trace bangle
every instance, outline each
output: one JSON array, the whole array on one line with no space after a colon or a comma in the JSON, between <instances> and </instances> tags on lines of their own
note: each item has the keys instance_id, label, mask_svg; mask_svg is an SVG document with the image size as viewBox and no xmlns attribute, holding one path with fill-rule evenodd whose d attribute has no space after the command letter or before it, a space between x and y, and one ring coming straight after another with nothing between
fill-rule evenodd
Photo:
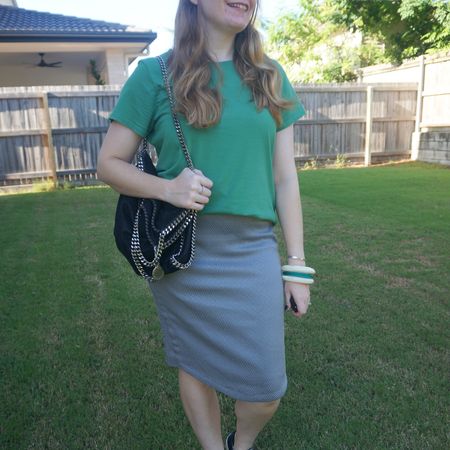
<instances>
[{"instance_id":1,"label":"bangle","mask_svg":"<svg viewBox=\"0 0 450 450\"><path fill-rule=\"evenodd\" d=\"M315 280L311 279L302 277L297 275L298 276L291 276L283 274L281 278L285 281L297 283L306 284L313 284Z\"/></svg>"},{"instance_id":2,"label":"bangle","mask_svg":"<svg viewBox=\"0 0 450 450\"><path fill-rule=\"evenodd\" d=\"M283 265L282 268L283 273L286 272L294 272L300 274L304 274L313 275L316 273L314 269L310 267L305 266L293 265Z\"/></svg>"},{"instance_id":3,"label":"bangle","mask_svg":"<svg viewBox=\"0 0 450 450\"><path fill-rule=\"evenodd\" d=\"M316 273L314 269L310 267L293 265L283 265L282 268L282 277L284 281L288 281L293 282L305 284L310 284L314 283L313 275Z\"/></svg>"},{"instance_id":4,"label":"bangle","mask_svg":"<svg viewBox=\"0 0 450 450\"><path fill-rule=\"evenodd\" d=\"M305 258L304 257L300 257L295 255L288 255L288 259L297 260L305 261Z\"/></svg>"}]
</instances>

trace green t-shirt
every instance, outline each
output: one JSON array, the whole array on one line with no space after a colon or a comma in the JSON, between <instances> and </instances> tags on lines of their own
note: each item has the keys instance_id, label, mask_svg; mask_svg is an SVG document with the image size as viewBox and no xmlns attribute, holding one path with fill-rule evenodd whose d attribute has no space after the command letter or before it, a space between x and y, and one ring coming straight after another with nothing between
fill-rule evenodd
<instances>
[{"instance_id":1,"label":"green t-shirt","mask_svg":"<svg viewBox=\"0 0 450 450\"><path fill-rule=\"evenodd\" d=\"M231 60L218 63L223 73L223 80L220 88L223 99L223 107L220 122L214 126L204 129L198 129L188 125L184 117L179 113L179 117L194 166L202 171L204 175L213 181L212 196L201 214L229 214L249 216L276 222L275 203L275 192L273 176L273 157L276 132L289 126L304 114L304 109L281 66L277 65L282 77L282 97L294 102L294 107L282 111L283 122L279 128L267 108L258 111L249 89L241 80ZM170 113L170 107L157 58L148 58L140 61L137 67L123 87L117 103L109 118L129 128L155 146L158 156L157 171L159 176L169 179L175 178L187 165L179 144ZM212 84L218 78L214 74ZM162 56L167 59L168 53Z\"/></svg>"}]
</instances>

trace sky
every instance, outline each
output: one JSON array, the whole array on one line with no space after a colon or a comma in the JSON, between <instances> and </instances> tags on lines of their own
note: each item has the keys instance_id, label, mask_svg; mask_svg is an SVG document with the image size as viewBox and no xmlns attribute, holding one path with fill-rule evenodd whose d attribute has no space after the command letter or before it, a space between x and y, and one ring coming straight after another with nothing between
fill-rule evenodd
<instances>
[{"instance_id":1,"label":"sky","mask_svg":"<svg viewBox=\"0 0 450 450\"><path fill-rule=\"evenodd\" d=\"M157 55L171 48L173 35L172 33L175 14L179 0L127 0L123 1L105 0L17 0L18 7L34 10L87 18L136 26L145 29L150 29L158 34L157 39L150 45L150 54ZM295 10L298 4L298 0L261 0L261 7L260 16L265 19L272 20L283 11Z\"/></svg>"}]
</instances>

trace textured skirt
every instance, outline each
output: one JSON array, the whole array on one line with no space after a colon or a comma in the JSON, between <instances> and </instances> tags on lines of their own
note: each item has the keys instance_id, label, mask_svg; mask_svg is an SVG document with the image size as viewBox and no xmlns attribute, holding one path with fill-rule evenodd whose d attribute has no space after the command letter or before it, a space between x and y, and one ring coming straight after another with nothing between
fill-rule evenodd
<instances>
[{"instance_id":1,"label":"textured skirt","mask_svg":"<svg viewBox=\"0 0 450 450\"><path fill-rule=\"evenodd\" d=\"M181 368L199 380L232 398L247 401L270 401L283 397L287 387L284 342L284 307L280 260L272 223L258 219L231 215L205 215L199 217L197 231L195 260L190 268L167 275L161 280L149 283L157 308L163 334L166 363L170 366Z\"/></svg>"}]
</instances>

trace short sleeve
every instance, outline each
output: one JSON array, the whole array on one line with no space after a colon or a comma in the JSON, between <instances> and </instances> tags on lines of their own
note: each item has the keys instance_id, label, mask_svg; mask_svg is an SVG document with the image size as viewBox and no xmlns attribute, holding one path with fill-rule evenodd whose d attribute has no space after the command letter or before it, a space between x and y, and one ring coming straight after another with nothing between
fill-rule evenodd
<instances>
[{"instance_id":1,"label":"short sleeve","mask_svg":"<svg viewBox=\"0 0 450 450\"><path fill-rule=\"evenodd\" d=\"M284 70L278 62L274 61L278 69L282 79L281 84L281 95L284 99L292 102L293 104L290 108L281 110L282 118L282 123L277 127L277 131L280 131L286 128L295 122L301 117L305 114L305 110L295 90L291 84Z\"/></svg>"},{"instance_id":2,"label":"short sleeve","mask_svg":"<svg viewBox=\"0 0 450 450\"><path fill-rule=\"evenodd\" d=\"M147 60L140 60L135 70L124 84L120 93L119 98L108 119L116 121L129 128L142 137L146 137L153 126L156 104L157 88L153 79L150 65L151 63L150 58Z\"/></svg>"}]
</instances>

